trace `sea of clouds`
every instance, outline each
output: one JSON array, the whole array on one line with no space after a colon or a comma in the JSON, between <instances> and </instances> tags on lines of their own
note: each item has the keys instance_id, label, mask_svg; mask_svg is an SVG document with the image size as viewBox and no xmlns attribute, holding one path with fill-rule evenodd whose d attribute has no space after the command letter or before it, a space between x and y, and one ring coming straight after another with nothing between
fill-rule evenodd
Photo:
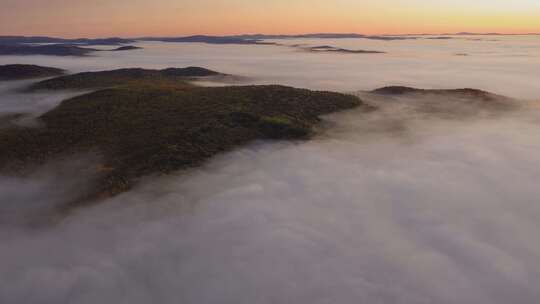
<instances>
[{"instance_id":1,"label":"sea of clouds","mask_svg":"<svg viewBox=\"0 0 540 304\"><path fill-rule=\"evenodd\" d=\"M166 177L147 179L134 190L45 223L32 220L42 214L49 215L57 205L66 201L91 182L91 177L80 177L81 166L93 163L91 158L83 157L59 164L51 164L25 179L6 176L0 178L0 303L395 303L414 304L421 303L534 304L540 297L540 243L536 237L540 232L540 153L540 109L535 101L522 101L518 110L495 114L480 108L471 108L466 100L447 97L384 98L366 93L357 93L366 101L380 107L378 111L367 113L354 110L325 117L319 136L308 142L258 142L215 158L200 168ZM461 81L458 74L448 74L454 83ZM531 97L538 85L526 93ZM498 91L513 91L501 86Z\"/></svg>"}]
</instances>

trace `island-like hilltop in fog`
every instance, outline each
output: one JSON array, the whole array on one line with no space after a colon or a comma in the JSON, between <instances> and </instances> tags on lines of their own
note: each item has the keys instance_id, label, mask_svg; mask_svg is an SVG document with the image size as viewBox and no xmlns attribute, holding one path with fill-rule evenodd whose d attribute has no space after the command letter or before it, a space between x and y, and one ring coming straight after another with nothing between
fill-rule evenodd
<instances>
[{"instance_id":1,"label":"island-like hilltop in fog","mask_svg":"<svg viewBox=\"0 0 540 304\"><path fill-rule=\"evenodd\" d=\"M86 38L74 39L70 39L35 36L37 37L14 36L0 36L0 55L40 55L63 56L86 56L94 52L105 51L125 51L139 49L139 47L131 46L127 44L136 42L135 40L119 38L90 39ZM91 46L110 46L115 48L107 50L103 50L90 47Z\"/></svg>"},{"instance_id":2,"label":"island-like hilltop in fog","mask_svg":"<svg viewBox=\"0 0 540 304\"><path fill-rule=\"evenodd\" d=\"M94 166L92 174L98 175L98 182L95 187L80 197L78 203L112 195L128 190L139 178L148 175L169 172L198 165L212 156L258 139L306 139L312 135L321 115L356 107L372 109L355 96L329 92L320 92L275 85L270 86L199 87L188 82L195 79L228 76L217 72L197 67L158 70L128 69L74 74L41 81L30 86L28 91L59 90L93 90L93 92L66 100L55 108L39 117L40 127L28 127L15 124L0 129L0 170L17 174L25 174L35 167L56 159L82 153L95 153L102 160Z\"/></svg>"},{"instance_id":3,"label":"island-like hilltop in fog","mask_svg":"<svg viewBox=\"0 0 540 304\"><path fill-rule=\"evenodd\" d=\"M0 80L19 80L37 78L43 78L62 75L66 72L61 69L48 67L44 67L36 65L11 64L13 65L0 65Z\"/></svg>"},{"instance_id":4,"label":"island-like hilltop in fog","mask_svg":"<svg viewBox=\"0 0 540 304\"><path fill-rule=\"evenodd\" d=\"M67 90L93 91L64 101L60 105L37 118L40 126L27 126L7 121L0 130L0 171L23 176L46 162L80 154L96 154L99 159L89 174L97 176L97 184L67 207L120 193L129 189L143 176L167 173L196 166L213 156L259 139L309 139L313 134L321 115L358 107L366 111L376 110L355 96L338 93L307 90L275 85L265 86L200 87L193 84L192 80L232 77L225 74L199 67L156 70L136 68L84 73L55 77L32 84L25 90L29 92ZM425 108L436 114L453 113L462 117L475 113L479 110L496 112L509 110L513 107L504 97L473 89L447 90L424 90L405 87L386 87L370 92L381 96L414 95L435 97L443 95L452 99L439 108L429 105ZM44 67L17 65L0 67L0 76L9 71L11 79L61 74L62 70ZM23 113L4 119L19 119Z\"/></svg>"}]
</instances>

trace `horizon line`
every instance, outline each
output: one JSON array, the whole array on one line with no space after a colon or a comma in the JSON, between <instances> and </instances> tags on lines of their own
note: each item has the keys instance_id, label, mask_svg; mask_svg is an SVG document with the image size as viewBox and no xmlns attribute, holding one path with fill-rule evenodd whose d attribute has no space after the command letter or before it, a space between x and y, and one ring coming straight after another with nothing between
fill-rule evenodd
<instances>
[{"instance_id":1,"label":"horizon line","mask_svg":"<svg viewBox=\"0 0 540 304\"><path fill-rule=\"evenodd\" d=\"M483 32L466 32L444 33L423 33L377 34L366 34L350 32L304 32L306 33L286 34L275 34L253 33L227 34L223 35L205 34L154 35L128 36L117 35L105 36L98 36L91 38L88 36L84 37L80 36L73 36L73 38L68 38L67 36L45 35L36 35L28 34L24 35L10 34L2 34L0 37L24 37L29 38L33 37L52 38L71 40L82 39L98 39L113 38L134 39L134 40L142 38L171 38L200 36L215 37L226 37L249 36L279 36L288 37L314 35L344 35L371 37L375 37L379 36L384 37L415 36L464 36L468 35L491 36L536 36L540 35L540 32L520 33Z\"/></svg>"}]
</instances>

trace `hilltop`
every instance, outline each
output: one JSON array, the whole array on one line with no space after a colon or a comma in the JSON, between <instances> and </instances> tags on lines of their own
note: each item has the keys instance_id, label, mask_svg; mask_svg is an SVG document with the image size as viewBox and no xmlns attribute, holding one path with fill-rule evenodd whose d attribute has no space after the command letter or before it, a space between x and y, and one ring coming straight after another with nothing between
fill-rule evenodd
<instances>
[{"instance_id":1,"label":"hilltop","mask_svg":"<svg viewBox=\"0 0 540 304\"><path fill-rule=\"evenodd\" d=\"M121 85L148 85L157 83L162 86L166 83L176 87L181 86L191 86L183 81L185 81L191 78L202 77L209 77L228 76L225 74L219 73L211 70L199 67L188 67L184 68L171 68L160 70L156 70L137 68L131 68L94 72L86 72L45 80L32 85L28 90L57 90L92 89L103 88Z\"/></svg>"},{"instance_id":2,"label":"hilltop","mask_svg":"<svg viewBox=\"0 0 540 304\"><path fill-rule=\"evenodd\" d=\"M412 94L423 95L441 95L468 98L478 99L488 101L494 101L503 99L507 99L506 97L481 90L469 88L457 89L421 89L403 86L387 86L371 91L374 93L384 95L408 95Z\"/></svg>"},{"instance_id":3,"label":"hilltop","mask_svg":"<svg viewBox=\"0 0 540 304\"><path fill-rule=\"evenodd\" d=\"M14 126L0 130L0 169L13 174L24 174L33 168L52 160L82 153L96 153L102 160L90 170L99 176L96 186L66 208L117 194L130 189L141 177L158 174L164 174L199 165L212 156L259 139L306 139L312 135L321 115L361 106L371 109L354 96L337 93L313 91L280 86L197 87L187 82L191 77L219 73L200 68L168 69L160 71L133 69L77 74L41 82L37 87L54 89L106 87L94 92L63 101L59 106L39 117L43 127L37 128Z\"/></svg>"},{"instance_id":4,"label":"hilltop","mask_svg":"<svg viewBox=\"0 0 540 304\"><path fill-rule=\"evenodd\" d=\"M94 45L115 45L126 44L135 42L134 40L115 37L109 38L99 38L95 39L85 38L70 39L62 38L39 36L0 36L0 44L66 44Z\"/></svg>"},{"instance_id":5,"label":"hilltop","mask_svg":"<svg viewBox=\"0 0 540 304\"><path fill-rule=\"evenodd\" d=\"M44 44L42 45L38 44L16 43L10 44L2 43L0 38L0 55L36 55L59 56L76 56L78 57L87 56L94 52L113 51L126 51L140 49L140 47L130 46L120 46L114 49L108 50L104 50L87 47L83 47L78 44Z\"/></svg>"},{"instance_id":6,"label":"hilltop","mask_svg":"<svg viewBox=\"0 0 540 304\"><path fill-rule=\"evenodd\" d=\"M0 80L19 80L35 78L42 78L62 75L66 72L61 69L56 68L46 67L35 65L12 64L10 65L0 65Z\"/></svg>"},{"instance_id":7,"label":"hilltop","mask_svg":"<svg viewBox=\"0 0 540 304\"><path fill-rule=\"evenodd\" d=\"M507 111L518 109L521 104L510 98L481 90L469 88L457 89L420 89L402 86L388 86L371 91L371 93L377 95L385 97L385 101L392 101L397 97L404 97L395 100L404 100L410 105L414 106L417 111L432 115L441 115L447 117L462 119L470 117L478 117L478 115L498 115Z\"/></svg>"},{"instance_id":8,"label":"hilltop","mask_svg":"<svg viewBox=\"0 0 540 304\"><path fill-rule=\"evenodd\" d=\"M97 51L97 49L87 48L71 45L56 44L50 45L42 45L20 44L0 44L0 55L37 55L70 56L85 56L93 52Z\"/></svg>"}]
</instances>

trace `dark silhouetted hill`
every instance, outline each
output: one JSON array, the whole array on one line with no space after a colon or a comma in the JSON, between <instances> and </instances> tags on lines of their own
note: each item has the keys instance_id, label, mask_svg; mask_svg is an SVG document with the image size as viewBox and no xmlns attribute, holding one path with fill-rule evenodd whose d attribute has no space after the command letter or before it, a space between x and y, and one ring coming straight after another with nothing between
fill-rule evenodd
<instances>
[{"instance_id":1,"label":"dark silhouetted hill","mask_svg":"<svg viewBox=\"0 0 540 304\"><path fill-rule=\"evenodd\" d=\"M127 190L141 177L156 174L162 174L199 165L212 156L259 139L304 139L310 137L321 115L364 105L357 97L338 93L313 91L281 86L198 87L181 80L194 76L213 75L217 73L201 68L155 70L132 69L71 75L43 82L37 87L44 88L86 88L98 86L110 87L64 101L59 106L39 117L44 127L38 128L15 127L0 129L0 169L15 174L23 174L33 167L54 159L79 153L98 153L102 160L92 171L99 176L98 182L92 191L83 195L75 204L117 194Z\"/></svg>"},{"instance_id":2,"label":"dark silhouetted hill","mask_svg":"<svg viewBox=\"0 0 540 304\"><path fill-rule=\"evenodd\" d=\"M18 80L36 78L40 78L56 76L62 75L65 71L61 69L46 67L35 65L14 64L10 65L0 65L0 80Z\"/></svg>"}]
</instances>

